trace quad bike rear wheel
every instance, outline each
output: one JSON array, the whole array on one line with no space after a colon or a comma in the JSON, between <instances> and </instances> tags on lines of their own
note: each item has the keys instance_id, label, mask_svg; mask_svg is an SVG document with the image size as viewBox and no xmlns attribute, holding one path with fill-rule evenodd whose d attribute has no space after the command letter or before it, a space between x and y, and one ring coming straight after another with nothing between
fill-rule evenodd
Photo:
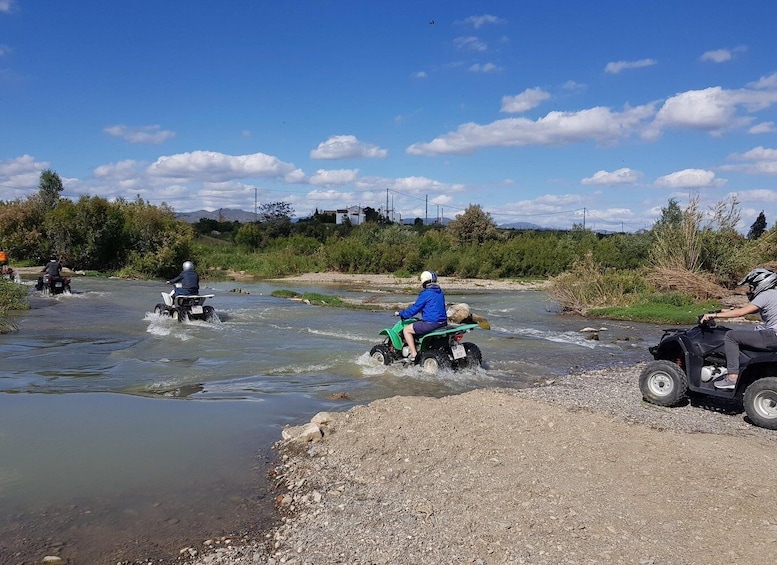
<instances>
[{"instance_id":1,"label":"quad bike rear wheel","mask_svg":"<svg viewBox=\"0 0 777 565\"><path fill-rule=\"evenodd\" d=\"M437 350L431 350L420 354L418 363L425 372L429 374L434 374L441 370L450 370L452 366L451 362L447 355L441 351Z\"/></svg>"},{"instance_id":2,"label":"quad bike rear wheel","mask_svg":"<svg viewBox=\"0 0 777 565\"><path fill-rule=\"evenodd\" d=\"M391 364L393 357L390 350L388 346L384 344L378 344L373 347L370 351L370 357L375 361L380 364L387 365Z\"/></svg>"},{"instance_id":3,"label":"quad bike rear wheel","mask_svg":"<svg viewBox=\"0 0 777 565\"><path fill-rule=\"evenodd\" d=\"M466 352L466 357L458 360L458 367L462 369L475 369L481 366L482 362L482 355L481 351L477 345L473 343L465 342L463 346Z\"/></svg>"},{"instance_id":4,"label":"quad bike rear wheel","mask_svg":"<svg viewBox=\"0 0 777 565\"><path fill-rule=\"evenodd\" d=\"M206 322L208 322L212 321L215 315L215 311L213 307L209 306L204 306L203 309L203 317Z\"/></svg>"},{"instance_id":5,"label":"quad bike rear wheel","mask_svg":"<svg viewBox=\"0 0 777 565\"><path fill-rule=\"evenodd\" d=\"M183 309L178 307L174 307L171 311L171 315L172 319L177 321L182 322L188 318L187 314Z\"/></svg>"},{"instance_id":6,"label":"quad bike rear wheel","mask_svg":"<svg viewBox=\"0 0 777 565\"><path fill-rule=\"evenodd\" d=\"M773 430L777 429L777 377L765 377L757 380L748 386L744 394L743 401L744 408L747 415L754 424L760 427Z\"/></svg>"},{"instance_id":7,"label":"quad bike rear wheel","mask_svg":"<svg viewBox=\"0 0 777 565\"><path fill-rule=\"evenodd\" d=\"M666 360L659 360L649 363L640 376L640 389L644 399L656 405L668 407L680 405L687 397L688 389L688 382L687 377L683 369L673 362Z\"/></svg>"}]
</instances>

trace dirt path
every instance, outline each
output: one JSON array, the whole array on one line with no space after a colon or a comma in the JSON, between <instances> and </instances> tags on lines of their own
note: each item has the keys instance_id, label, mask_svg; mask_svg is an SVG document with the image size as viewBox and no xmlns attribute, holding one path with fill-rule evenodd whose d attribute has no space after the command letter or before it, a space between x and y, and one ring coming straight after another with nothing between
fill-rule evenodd
<instances>
[{"instance_id":1,"label":"dirt path","mask_svg":"<svg viewBox=\"0 0 777 565\"><path fill-rule=\"evenodd\" d=\"M517 390L480 390L446 398L395 397L328 416L324 439L315 443L282 443L277 480L284 486L278 503L286 521L269 538L269 553L259 545L226 550L200 565L263 563L312 564L408 564L495 563L568 564L626 563L644 565L770 563L777 544L777 522L773 510L777 477L777 433L749 425L737 405L686 406L667 410L642 403L637 385L640 366L572 375L540 388Z\"/></svg>"}]
</instances>

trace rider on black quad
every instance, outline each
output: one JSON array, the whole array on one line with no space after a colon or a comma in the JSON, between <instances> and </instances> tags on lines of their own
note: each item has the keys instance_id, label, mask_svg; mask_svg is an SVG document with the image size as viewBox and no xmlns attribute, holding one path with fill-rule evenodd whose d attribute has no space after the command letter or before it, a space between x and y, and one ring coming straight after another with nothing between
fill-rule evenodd
<instances>
[{"instance_id":1,"label":"rider on black quad","mask_svg":"<svg viewBox=\"0 0 777 565\"><path fill-rule=\"evenodd\" d=\"M763 268L757 268L748 273L737 285L749 284L750 290L747 294L750 303L743 307L704 315L701 321L705 322L710 319L733 318L758 313L763 321L763 326L756 327L754 331L750 329L737 329L728 331L724 338L724 345L727 368L727 375L714 383L715 388L722 389L734 389L740 372L740 345L752 350L765 351L777 350L777 288L777 273Z\"/></svg>"}]
</instances>

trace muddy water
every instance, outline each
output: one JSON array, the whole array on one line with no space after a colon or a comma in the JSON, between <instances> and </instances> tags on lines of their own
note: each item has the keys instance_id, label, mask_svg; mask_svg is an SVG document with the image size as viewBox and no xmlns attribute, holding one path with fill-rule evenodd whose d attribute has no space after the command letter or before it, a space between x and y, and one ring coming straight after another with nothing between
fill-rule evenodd
<instances>
[{"instance_id":1,"label":"muddy water","mask_svg":"<svg viewBox=\"0 0 777 565\"><path fill-rule=\"evenodd\" d=\"M476 371L427 375L415 369L374 366L365 353L379 340L378 331L394 322L388 311L314 307L269 296L277 288L408 303L413 297L284 284L219 283L206 286L219 319L214 323L194 322L180 323L151 313L165 287L159 283L76 278L71 296L43 297L31 290L32 310L14 318L19 332L0 336L0 531L0 563L32 562L54 553L77 563L102 563L145 558L173 559L181 548L220 534L256 535L273 520L272 494L267 490L266 475L273 454L269 449L284 425L302 423L321 410L344 410L355 404L398 394L445 395L485 386L523 387L541 377L560 377L572 370L646 360L646 350L660 335L659 327L609 323L596 342L578 331L588 323L555 315L543 292L447 293L449 302L465 302L490 320L493 330L473 332L468 339L481 347L486 367Z\"/></svg>"}]
</instances>

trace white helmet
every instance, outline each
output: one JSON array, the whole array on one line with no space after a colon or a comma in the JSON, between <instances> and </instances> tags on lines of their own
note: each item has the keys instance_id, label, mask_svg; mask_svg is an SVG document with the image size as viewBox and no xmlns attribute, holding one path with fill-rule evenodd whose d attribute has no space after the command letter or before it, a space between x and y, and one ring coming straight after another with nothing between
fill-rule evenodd
<instances>
[{"instance_id":1,"label":"white helmet","mask_svg":"<svg viewBox=\"0 0 777 565\"><path fill-rule=\"evenodd\" d=\"M194 270L194 266L193 262L189 261L185 261L183 264L183 270L186 271Z\"/></svg>"},{"instance_id":2,"label":"white helmet","mask_svg":"<svg viewBox=\"0 0 777 565\"><path fill-rule=\"evenodd\" d=\"M777 285L777 273L764 268L756 268L747 274L737 285L749 284L750 288L750 292L746 293L750 301L763 291L773 288Z\"/></svg>"},{"instance_id":3,"label":"white helmet","mask_svg":"<svg viewBox=\"0 0 777 565\"><path fill-rule=\"evenodd\" d=\"M421 274L420 279L421 283L424 288L431 283L437 283L437 274L433 271L425 271Z\"/></svg>"}]
</instances>

